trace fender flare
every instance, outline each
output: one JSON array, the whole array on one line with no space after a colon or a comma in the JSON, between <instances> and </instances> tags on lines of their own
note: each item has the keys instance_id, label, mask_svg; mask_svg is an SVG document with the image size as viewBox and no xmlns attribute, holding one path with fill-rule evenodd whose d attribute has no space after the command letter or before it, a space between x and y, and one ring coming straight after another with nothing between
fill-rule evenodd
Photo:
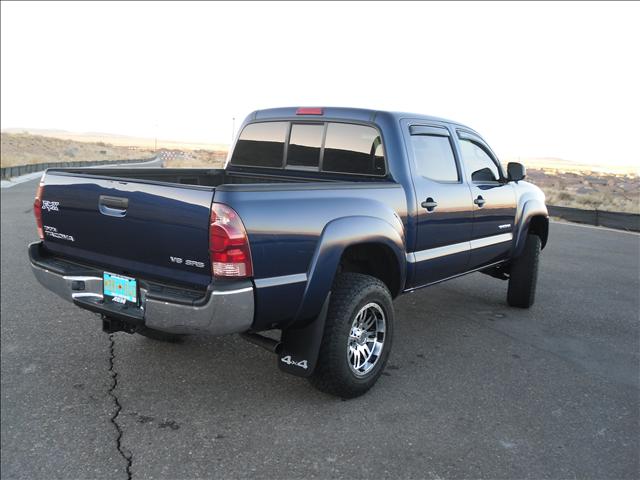
<instances>
[{"instance_id":1,"label":"fender flare","mask_svg":"<svg viewBox=\"0 0 640 480\"><path fill-rule=\"evenodd\" d=\"M398 263L400 275L400 286L404 285L406 274L406 258L403 234L386 221L379 218L367 216L352 216L335 219L327 224L322 233L311 261L307 274L308 280L302 301L296 316L296 322L302 322L315 317L320 310L325 299L330 291L343 253L350 246L367 243L377 243L389 247L394 254Z\"/></svg>"},{"instance_id":2,"label":"fender flare","mask_svg":"<svg viewBox=\"0 0 640 480\"><path fill-rule=\"evenodd\" d=\"M535 217L540 217L544 218L545 226L544 231L541 236L542 247L546 246L548 235L548 211L544 201L536 198L531 198L523 202L519 216L516 234L513 241L513 252L512 257L515 258L522 254L527 235L528 235L532 219Z\"/></svg>"}]
</instances>

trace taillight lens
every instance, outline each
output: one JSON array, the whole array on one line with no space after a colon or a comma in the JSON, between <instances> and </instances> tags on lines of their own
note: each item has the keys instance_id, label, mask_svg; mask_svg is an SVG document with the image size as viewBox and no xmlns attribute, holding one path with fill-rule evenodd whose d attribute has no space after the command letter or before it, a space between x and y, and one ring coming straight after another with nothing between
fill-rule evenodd
<instances>
[{"instance_id":1,"label":"taillight lens","mask_svg":"<svg viewBox=\"0 0 640 480\"><path fill-rule=\"evenodd\" d=\"M253 276L251 254L247 234L239 215L231 208L221 203L213 203L211 213L209 232L209 245L213 276L218 277L230 277L241 278Z\"/></svg>"},{"instance_id":2,"label":"taillight lens","mask_svg":"<svg viewBox=\"0 0 640 480\"><path fill-rule=\"evenodd\" d=\"M39 184L37 189L36 194L34 201L33 209L37 227L38 234L41 240L44 240L43 224L42 219L42 200L44 189L44 183L42 178Z\"/></svg>"}]
</instances>

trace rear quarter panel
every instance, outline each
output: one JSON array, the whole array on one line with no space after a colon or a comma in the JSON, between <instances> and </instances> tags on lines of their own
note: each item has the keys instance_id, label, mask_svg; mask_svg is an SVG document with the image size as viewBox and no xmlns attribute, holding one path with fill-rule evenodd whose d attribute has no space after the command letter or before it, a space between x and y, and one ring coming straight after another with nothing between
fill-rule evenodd
<instances>
[{"instance_id":1,"label":"rear quarter panel","mask_svg":"<svg viewBox=\"0 0 640 480\"><path fill-rule=\"evenodd\" d=\"M217 189L214 201L228 204L238 212L247 230L250 242L256 288L256 318L254 329L258 330L272 328L295 320L305 293L311 262L325 227L336 219L352 217L374 217L393 227L404 241L407 224L407 204L404 190L400 184L389 182L348 182L344 183L310 184L285 184L278 186L227 185ZM345 231L347 245L350 232Z\"/></svg>"}]
</instances>

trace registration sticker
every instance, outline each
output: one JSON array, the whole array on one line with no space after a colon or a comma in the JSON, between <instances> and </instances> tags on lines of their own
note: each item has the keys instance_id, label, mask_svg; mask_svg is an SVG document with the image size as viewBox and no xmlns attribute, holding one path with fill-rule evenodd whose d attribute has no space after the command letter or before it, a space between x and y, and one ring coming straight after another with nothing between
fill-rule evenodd
<instances>
[{"instance_id":1,"label":"registration sticker","mask_svg":"<svg viewBox=\"0 0 640 480\"><path fill-rule=\"evenodd\" d=\"M112 297L115 302L122 303L130 302L137 304L137 283L136 279L124 276L106 272L103 273L103 292L104 296Z\"/></svg>"}]
</instances>

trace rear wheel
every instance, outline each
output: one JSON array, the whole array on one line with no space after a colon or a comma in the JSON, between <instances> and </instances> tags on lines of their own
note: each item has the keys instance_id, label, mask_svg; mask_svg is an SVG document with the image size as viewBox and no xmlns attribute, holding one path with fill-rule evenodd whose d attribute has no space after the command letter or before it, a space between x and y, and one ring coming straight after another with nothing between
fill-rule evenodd
<instances>
[{"instance_id":1,"label":"rear wheel","mask_svg":"<svg viewBox=\"0 0 640 480\"><path fill-rule=\"evenodd\" d=\"M529 234L526 239L524 250L521 256L512 261L510 268L509 281L507 299L509 305L514 307L525 308L529 308L534 304L538 271L539 255L541 248L541 241L539 236L533 234Z\"/></svg>"},{"instance_id":2,"label":"rear wheel","mask_svg":"<svg viewBox=\"0 0 640 480\"><path fill-rule=\"evenodd\" d=\"M136 328L136 333L153 340L171 343L179 343L184 339L185 335L171 333L153 329L143 326Z\"/></svg>"},{"instance_id":3,"label":"rear wheel","mask_svg":"<svg viewBox=\"0 0 640 480\"><path fill-rule=\"evenodd\" d=\"M364 394L376 383L384 368L390 352L394 325L394 313L391 295L384 283L374 277L355 273L346 273L338 276L334 284L322 342L316 368L309 380L319 390L344 398L352 398Z\"/></svg>"}]
</instances>

